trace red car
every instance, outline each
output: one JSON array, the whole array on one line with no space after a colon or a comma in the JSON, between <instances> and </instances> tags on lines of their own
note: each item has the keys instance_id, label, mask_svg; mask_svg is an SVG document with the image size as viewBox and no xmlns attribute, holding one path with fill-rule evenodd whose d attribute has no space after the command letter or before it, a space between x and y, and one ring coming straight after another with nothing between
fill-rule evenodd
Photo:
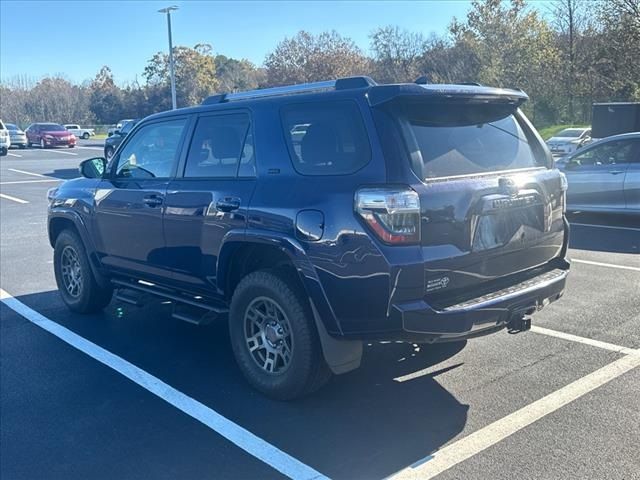
<instances>
[{"instance_id":1,"label":"red car","mask_svg":"<svg viewBox=\"0 0 640 480\"><path fill-rule=\"evenodd\" d=\"M76 137L61 125L53 123L33 123L25 131L27 138L27 146L38 145L42 148L46 148L58 146L67 146L72 149L76 144Z\"/></svg>"}]
</instances>

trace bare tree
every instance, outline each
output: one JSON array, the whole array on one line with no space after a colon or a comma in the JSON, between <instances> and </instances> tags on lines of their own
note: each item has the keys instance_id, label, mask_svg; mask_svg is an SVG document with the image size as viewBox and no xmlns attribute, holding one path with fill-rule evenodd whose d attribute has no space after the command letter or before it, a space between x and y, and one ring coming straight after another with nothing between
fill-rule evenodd
<instances>
[{"instance_id":1,"label":"bare tree","mask_svg":"<svg viewBox=\"0 0 640 480\"><path fill-rule=\"evenodd\" d=\"M422 72L421 60L426 50L426 42L422 34L403 30L396 26L387 26L376 29L370 34L371 48L373 55L373 63L374 75L377 80L384 82L393 82L414 81Z\"/></svg>"}]
</instances>

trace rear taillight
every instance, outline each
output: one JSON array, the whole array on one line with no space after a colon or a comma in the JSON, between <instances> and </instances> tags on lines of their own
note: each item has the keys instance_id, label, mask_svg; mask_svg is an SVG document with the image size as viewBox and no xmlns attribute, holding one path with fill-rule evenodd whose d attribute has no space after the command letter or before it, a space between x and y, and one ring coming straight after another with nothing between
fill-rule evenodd
<instances>
[{"instance_id":1,"label":"rear taillight","mask_svg":"<svg viewBox=\"0 0 640 480\"><path fill-rule=\"evenodd\" d=\"M357 191L355 202L355 210L379 238L384 242L390 244L414 244L420 242L420 202L418 194L410 188L384 188L364 188Z\"/></svg>"}]
</instances>

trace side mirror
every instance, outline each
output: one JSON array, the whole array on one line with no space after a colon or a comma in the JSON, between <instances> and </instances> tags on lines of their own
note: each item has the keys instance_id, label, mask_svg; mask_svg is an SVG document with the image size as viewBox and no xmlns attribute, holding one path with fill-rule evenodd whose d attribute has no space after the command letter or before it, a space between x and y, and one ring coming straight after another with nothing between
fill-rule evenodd
<instances>
[{"instance_id":1,"label":"side mirror","mask_svg":"<svg viewBox=\"0 0 640 480\"><path fill-rule=\"evenodd\" d=\"M99 157L95 157L82 161L79 166L79 171L82 176L86 178L102 178L106 170L107 162L105 158Z\"/></svg>"}]
</instances>

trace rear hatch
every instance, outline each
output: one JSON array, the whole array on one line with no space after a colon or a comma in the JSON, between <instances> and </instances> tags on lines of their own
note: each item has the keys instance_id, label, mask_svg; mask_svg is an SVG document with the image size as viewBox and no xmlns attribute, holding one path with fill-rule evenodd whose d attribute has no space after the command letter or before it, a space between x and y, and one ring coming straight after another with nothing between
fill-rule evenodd
<instances>
[{"instance_id":1,"label":"rear hatch","mask_svg":"<svg viewBox=\"0 0 640 480\"><path fill-rule=\"evenodd\" d=\"M444 307L502 289L537 274L562 251L564 238L563 205L564 200L562 175L552 167L552 159L539 136L517 107L527 99L524 92L480 87L406 86L404 95L401 87L395 95L388 90L370 96L371 103L385 112L398 128L411 170L420 181L410 181L411 187L419 194L421 211L421 246L425 267L425 298L435 307ZM407 175L407 169L391 168L387 161L390 181L401 181L396 175Z\"/></svg>"}]
</instances>

